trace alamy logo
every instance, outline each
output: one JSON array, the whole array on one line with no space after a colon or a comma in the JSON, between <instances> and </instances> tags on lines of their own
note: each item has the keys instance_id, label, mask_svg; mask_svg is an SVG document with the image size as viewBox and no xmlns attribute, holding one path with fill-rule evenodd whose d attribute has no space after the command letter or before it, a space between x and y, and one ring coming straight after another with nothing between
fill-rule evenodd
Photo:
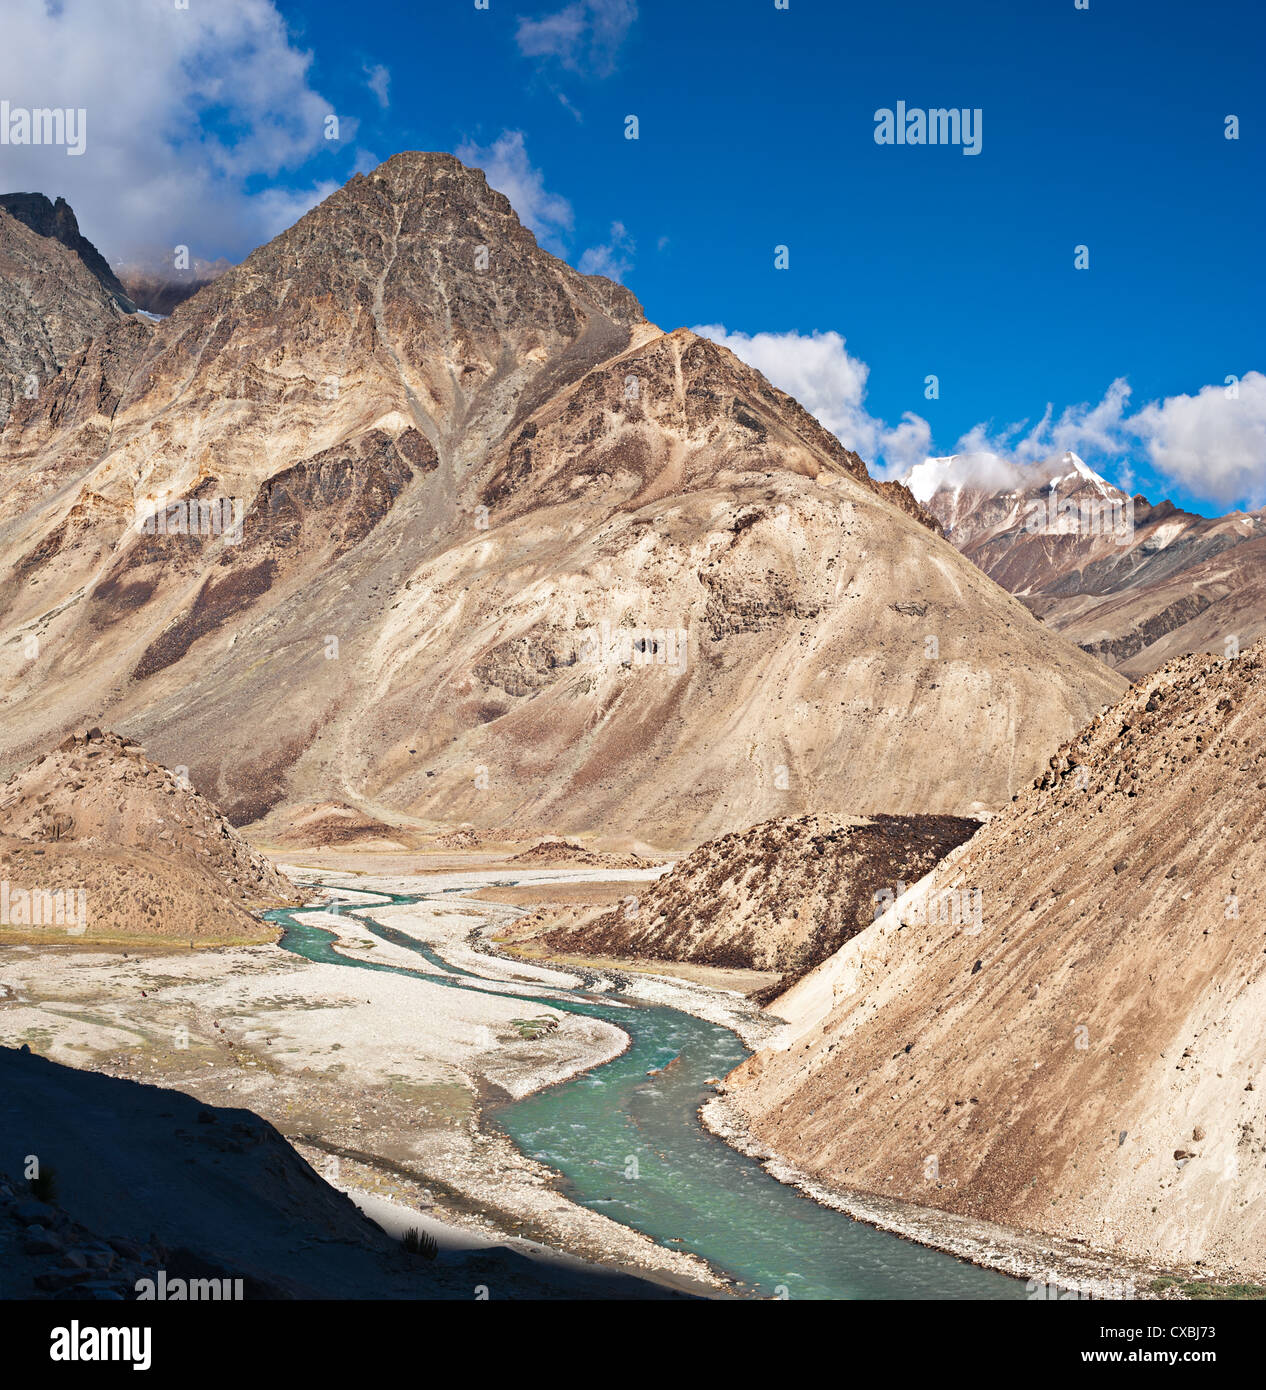
<instances>
[{"instance_id":1,"label":"alamy logo","mask_svg":"<svg viewBox=\"0 0 1266 1390\"><path fill-rule=\"evenodd\" d=\"M109 1327L81 1326L78 1320L72 1320L68 1326L55 1326L50 1333L50 1359L55 1362L74 1361L90 1362L107 1361L131 1361L134 1370L148 1370L151 1365L151 1344L152 1332L149 1327Z\"/></svg>"},{"instance_id":2,"label":"alamy logo","mask_svg":"<svg viewBox=\"0 0 1266 1390\"><path fill-rule=\"evenodd\" d=\"M1127 1301L1137 1298L1137 1289L1133 1280L1114 1279L1092 1279L1084 1286L1076 1289L1059 1284L1052 1273L1047 1273L1045 1278L1032 1278L1027 1281L1026 1292L1029 1300L1075 1301L1094 1300Z\"/></svg>"},{"instance_id":3,"label":"alamy logo","mask_svg":"<svg viewBox=\"0 0 1266 1390\"><path fill-rule=\"evenodd\" d=\"M85 108L27 108L14 106L6 99L0 101L0 145L64 145L69 156L79 156L85 153L87 113Z\"/></svg>"},{"instance_id":4,"label":"alamy logo","mask_svg":"<svg viewBox=\"0 0 1266 1390\"><path fill-rule=\"evenodd\" d=\"M683 628L613 628L609 620L603 619L599 628L590 628L582 634L579 661L585 665L668 666L681 673L686 668L688 652L688 631Z\"/></svg>"},{"instance_id":5,"label":"alamy logo","mask_svg":"<svg viewBox=\"0 0 1266 1390\"><path fill-rule=\"evenodd\" d=\"M12 887L7 879L0 882L0 926L63 926L69 935L82 935L86 928L88 917L86 889L29 889Z\"/></svg>"},{"instance_id":6,"label":"alamy logo","mask_svg":"<svg viewBox=\"0 0 1266 1390\"><path fill-rule=\"evenodd\" d=\"M980 888L951 887L932 892L926 889L910 895L900 909L900 922L907 926L932 926L939 925L964 927L966 935L978 935L983 928L983 892ZM873 893L874 915L876 920L910 891L904 882L898 882L894 889L886 888Z\"/></svg>"},{"instance_id":7,"label":"alamy logo","mask_svg":"<svg viewBox=\"0 0 1266 1390\"><path fill-rule=\"evenodd\" d=\"M240 1278L169 1278L165 1270L158 1270L156 1279L142 1278L135 1283L137 1301L241 1301L244 1297L244 1281Z\"/></svg>"},{"instance_id":8,"label":"alamy logo","mask_svg":"<svg viewBox=\"0 0 1266 1390\"><path fill-rule=\"evenodd\" d=\"M149 535L223 536L227 544L239 544L243 538L244 505L241 498L179 499L171 501L161 498L149 497L135 501L135 530Z\"/></svg>"},{"instance_id":9,"label":"alamy logo","mask_svg":"<svg viewBox=\"0 0 1266 1390\"><path fill-rule=\"evenodd\" d=\"M983 110L979 108L907 108L904 101L897 101L896 109L882 108L874 113L875 127L874 138L876 143L882 145L959 145L964 155L976 155L981 152L983 139Z\"/></svg>"}]
</instances>

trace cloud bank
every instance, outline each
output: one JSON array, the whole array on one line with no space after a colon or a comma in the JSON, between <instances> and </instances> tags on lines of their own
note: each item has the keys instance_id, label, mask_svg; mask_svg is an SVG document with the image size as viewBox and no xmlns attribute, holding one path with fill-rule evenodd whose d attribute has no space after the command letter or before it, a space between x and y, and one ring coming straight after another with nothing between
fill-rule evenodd
<instances>
[{"instance_id":1,"label":"cloud bank","mask_svg":"<svg viewBox=\"0 0 1266 1390\"><path fill-rule=\"evenodd\" d=\"M1266 505L1266 375L1250 370L1236 383L1204 387L1194 396L1183 394L1144 407L1131 423L1138 433L1156 470L1203 496L1227 506L1242 497L1254 508Z\"/></svg>"},{"instance_id":2,"label":"cloud bank","mask_svg":"<svg viewBox=\"0 0 1266 1390\"><path fill-rule=\"evenodd\" d=\"M1114 379L1099 401L1069 405L1057 414L1050 403L1035 425L1025 421L997 429L982 421L959 438L950 452L958 456L952 469L922 467L932 454L932 432L928 421L910 411L894 426L871 414L865 404L869 366L849 352L839 332L738 332L714 323L693 330L727 347L796 399L882 476L911 476L923 488L937 479L1001 490L1023 485L1025 467L1068 451L1110 462L1114 479L1124 489L1134 486L1133 460L1144 456L1159 475L1197 497L1227 508L1243 501L1253 508L1266 504L1266 376L1253 370L1228 383L1146 404L1131 414L1131 387L1125 378Z\"/></svg>"},{"instance_id":3,"label":"cloud bank","mask_svg":"<svg viewBox=\"0 0 1266 1390\"><path fill-rule=\"evenodd\" d=\"M14 106L83 108L87 113L87 149L81 158L61 158L47 147L6 147L5 186L64 195L76 210L86 234L111 258L134 260L146 253L169 255L174 244L188 245L195 254L243 253L279 232L344 181L332 159L328 175L303 169L314 156L343 153L354 134L354 122L342 118L339 142L327 141L325 123L333 108L310 83L311 55L295 47L272 0L220 0L179 9L168 0L6 0L0 62L0 90ZM251 191L263 179L271 185L264 194Z\"/></svg>"}]
</instances>

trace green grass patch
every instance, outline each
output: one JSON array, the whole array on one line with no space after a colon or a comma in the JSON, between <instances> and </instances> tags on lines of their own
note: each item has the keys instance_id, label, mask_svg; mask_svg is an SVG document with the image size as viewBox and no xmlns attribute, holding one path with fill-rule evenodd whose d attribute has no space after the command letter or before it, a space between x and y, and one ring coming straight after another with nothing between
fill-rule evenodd
<instances>
[{"instance_id":1,"label":"green grass patch","mask_svg":"<svg viewBox=\"0 0 1266 1390\"><path fill-rule=\"evenodd\" d=\"M1196 1301L1230 1300L1241 1301L1266 1299L1266 1286L1247 1283L1219 1283L1199 1280L1189 1281L1173 1276L1161 1276L1153 1281L1150 1287L1152 1292L1159 1294L1176 1288L1186 1298Z\"/></svg>"}]
</instances>

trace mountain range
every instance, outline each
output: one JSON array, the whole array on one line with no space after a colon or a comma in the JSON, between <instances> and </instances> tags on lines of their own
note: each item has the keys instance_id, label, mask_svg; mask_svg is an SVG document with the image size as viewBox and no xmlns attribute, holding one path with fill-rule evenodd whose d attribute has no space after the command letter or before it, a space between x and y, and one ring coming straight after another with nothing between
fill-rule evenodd
<instances>
[{"instance_id":1,"label":"mountain range","mask_svg":"<svg viewBox=\"0 0 1266 1390\"><path fill-rule=\"evenodd\" d=\"M337 800L388 822L639 834L678 844L803 811L965 814L1004 805L1058 745L1124 689L1120 676L1040 623L940 536L940 524L899 484L883 482L793 400L722 347L683 329L661 332L621 285L577 272L544 251L482 174L447 155L404 153L351 183L156 324L98 301L99 322L35 399L17 399L0 441L0 629L4 762L14 766L83 721L127 728L243 825L289 804ZM928 759L928 747L954 747L954 759Z\"/></svg>"},{"instance_id":2,"label":"mountain range","mask_svg":"<svg viewBox=\"0 0 1266 1390\"><path fill-rule=\"evenodd\" d=\"M403 153L350 182L244 261L162 300L126 290L62 202L24 193L0 201L0 765L3 881L93 894L95 922L76 948L184 946L202 992L222 985L215 972L277 968L270 946L237 958L193 949L277 937L255 914L300 892L250 841L319 860L372 847L394 871L421 848L476 850L489 875L573 866L586 880L508 886L540 909L500 920L508 952L619 957L622 969L762 972L757 1051L716 1085L739 1134L813 1185L1070 1241L1120 1257L1263 1279L1262 1125L1252 1095L1266 1082L1259 916L1266 704L1264 513L1205 518L1122 492L1069 452L1022 470L931 458L902 481L883 481L794 400L717 342L650 323L630 290L550 256L481 172L443 154ZM70 1097L78 1082L15 1054L2 1059L38 1113L41 1084ZM55 1218L59 1241L87 1239L103 1219L97 1202ZM439 1040L482 1039L488 1026L454 1008ZM329 1099L352 1086L338 1061L328 1093L302 1092L328 1129ZM269 1065L253 1081L259 1101L291 1107ZM374 992L420 987L382 969L355 986ZM473 962L473 894L451 928ZM364 1027L415 1023L365 998ZM341 1010L336 956L311 964ZM16 1222L16 1182L2 1173L3 1224ZM329 1218L352 1239L365 1233L341 1202ZM423 1074L463 1092L456 1060ZM30 923L19 918L6 940L25 951ZM470 1096L487 1094L486 1074L470 1063ZM173 1211L163 1241L192 1239ZM683 851L661 878L638 871Z\"/></svg>"},{"instance_id":3,"label":"mountain range","mask_svg":"<svg viewBox=\"0 0 1266 1390\"><path fill-rule=\"evenodd\" d=\"M943 524L947 538L1042 620L1132 680L1176 657L1195 651L1219 655L1247 646L1266 632L1266 510L1209 518L1120 490L1087 466L1075 453L1066 452L1033 465L1009 470L1019 477L993 478L970 458L932 458L909 472L906 483Z\"/></svg>"}]
</instances>

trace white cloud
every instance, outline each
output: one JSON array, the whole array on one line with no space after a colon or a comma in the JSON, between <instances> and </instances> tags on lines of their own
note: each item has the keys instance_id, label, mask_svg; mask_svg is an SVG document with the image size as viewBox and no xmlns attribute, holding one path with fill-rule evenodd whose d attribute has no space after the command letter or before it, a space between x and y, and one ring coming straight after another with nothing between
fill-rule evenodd
<instances>
[{"instance_id":1,"label":"white cloud","mask_svg":"<svg viewBox=\"0 0 1266 1390\"><path fill-rule=\"evenodd\" d=\"M864 405L869 366L847 352L844 338L837 332L760 332L750 335L717 324L696 326L694 331L729 348L742 360L762 372L771 383L792 396L870 465L882 458L890 475L926 458L931 442L930 425L920 417L908 411L896 428L869 414Z\"/></svg>"},{"instance_id":2,"label":"white cloud","mask_svg":"<svg viewBox=\"0 0 1266 1390\"><path fill-rule=\"evenodd\" d=\"M1251 370L1243 375L1233 396L1228 386L1205 386L1194 396L1182 394L1145 406L1129 423L1131 430L1143 440L1153 465L1163 474L1198 495L1224 505L1246 499L1252 508L1266 504L1266 375Z\"/></svg>"},{"instance_id":3,"label":"white cloud","mask_svg":"<svg viewBox=\"0 0 1266 1390\"><path fill-rule=\"evenodd\" d=\"M263 190L253 198L253 219L261 233L261 242L269 240L292 225L341 186L339 180L329 180L303 190L290 190L278 187Z\"/></svg>"},{"instance_id":4,"label":"white cloud","mask_svg":"<svg viewBox=\"0 0 1266 1390\"><path fill-rule=\"evenodd\" d=\"M1132 390L1124 378L1112 382L1102 399L1096 404L1083 403L1065 408L1056 420L1051 402L1036 425L1028 428L1027 421L1007 426L994 433L986 423L979 423L959 439L954 452L967 456L1006 456L1018 462L1032 462L1069 451L1088 454L1120 455L1130 446L1124 426L1125 411Z\"/></svg>"},{"instance_id":5,"label":"white cloud","mask_svg":"<svg viewBox=\"0 0 1266 1390\"><path fill-rule=\"evenodd\" d=\"M1027 486L1024 466L986 450L957 453L949 457L928 458L912 467L904 479L915 497L925 503L940 490L950 490L960 486L991 492L1001 492Z\"/></svg>"},{"instance_id":6,"label":"white cloud","mask_svg":"<svg viewBox=\"0 0 1266 1390\"><path fill-rule=\"evenodd\" d=\"M637 0L577 0L564 8L539 19L520 18L516 36L519 49L523 56L556 60L569 71L597 77L606 77L614 70L617 54L638 14Z\"/></svg>"},{"instance_id":7,"label":"white cloud","mask_svg":"<svg viewBox=\"0 0 1266 1390\"><path fill-rule=\"evenodd\" d=\"M888 477L898 476L916 462L927 457L932 445L931 428L927 420L907 410L902 417L902 423L893 428L882 427L877 446L885 466L882 471Z\"/></svg>"},{"instance_id":8,"label":"white cloud","mask_svg":"<svg viewBox=\"0 0 1266 1390\"><path fill-rule=\"evenodd\" d=\"M491 187L504 194L510 201L521 222L535 233L539 241L557 254L562 254L561 237L572 228L574 219L571 205L565 197L549 193L545 188L542 173L531 164L527 154L523 132L506 130L489 147L466 141L457 148L456 155L460 160L483 170Z\"/></svg>"},{"instance_id":9,"label":"white cloud","mask_svg":"<svg viewBox=\"0 0 1266 1390\"><path fill-rule=\"evenodd\" d=\"M1224 506L1245 502L1251 507L1266 505L1266 374L1247 371L1235 386L1205 386L1195 396L1178 395L1128 414L1131 389L1124 377L1112 381L1100 401L1065 407L1057 416L1051 403L1036 424L1023 421L996 429L984 422L959 438L952 458L931 458L932 438L928 421L909 411L895 427L870 414L865 405L869 366L847 352L844 338L836 332L730 332L722 325L699 325L694 331L726 346L802 404L882 476L905 476L916 496L925 499L939 488L964 485L999 491L1033 484L1035 463L1061 459L1065 452L1112 460L1111 471L1119 487L1133 489L1136 474L1129 455L1143 448L1156 472L1199 498Z\"/></svg>"},{"instance_id":10,"label":"white cloud","mask_svg":"<svg viewBox=\"0 0 1266 1390\"><path fill-rule=\"evenodd\" d=\"M561 106L575 119L578 124L584 124L584 115L580 110L570 99L565 92L559 90L555 90L555 94Z\"/></svg>"},{"instance_id":11,"label":"white cloud","mask_svg":"<svg viewBox=\"0 0 1266 1390\"><path fill-rule=\"evenodd\" d=\"M369 89L376 97L381 108L387 109L390 103L389 91L391 78L390 70L384 65L379 64L365 67L366 83Z\"/></svg>"},{"instance_id":12,"label":"white cloud","mask_svg":"<svg viewBox=\"0 0 1266 1390\"><path fill-rule=\"evenodd\" d=\"M693 331L725 346L750 365L763 373L771 383L792 395L834 433L844 437L861 415L869 367L847 353L844 338L834 330L803 335L796 332L730 332L722 324L696 325Z\"/></svg>"},{"instance_id":13,"label":"white cloud","mask_svg":"<svg viewBox=\"0 0 1266 1390\"><path fill-rule=\"evenodd\" d=\"M86 235L113 259L128 260L186 243L199 255L242 254L275 230L280 207L315 200L330 181L306 177L287 189L284 177L319 153L344 147L325 142L324 122L332 108L309 83L310 55L293 46L273 0L223 0L182 9L158 0L5 0L4 43L0 51L0 92L15 106L84 108L87 112L87 149L80 158L53 147L6 147L3 181L7 189L33 189L68 198ZM280 179L264 196L246 191L254 182ZM343 141L354 135L353 123L342 119Z\"/></svg>"},{"instance_id":14,"label":"white cloud","mask_svg":"<svg viewBox=\"0 0 1266 1390\"><path fill-rule=\"evenodd\" d=\"M1041 420L1030 429L1025 422L994 432L980 423L958 441L955 452L966 461L956 468L970 470L1035 462L1068 451L1111 459L1120 487L1133 488L1136 473L1127 455L1141 444L1155 470L1170 482L1182 486L1198 498L1225 506L1246 500L1253 508L1266 502L1266 376L1252 370L1244 375L1231 395L1229 386L1204 386L1194 396L1183 394L1147 404L1132 414L1126 413L1132 390L1122 377L1112 382L1099 403L1068 407L1056 419L1049 403ZM1018 476L999 485L1016 486Z\"/></svg>"},{"instance_id":15,"label":"white cloud","mask_svg":"<svg viewBox=\"0 0 1266 1390\"><path fill-rule=\"evenodd\" d=\"M581 255L578 266L580 273L602 275L623 284L623 278L633 267L631 256L636 248L623 223L616 220L611 225L609 242L588 248Z\"/></svg>"}]
</instances>

